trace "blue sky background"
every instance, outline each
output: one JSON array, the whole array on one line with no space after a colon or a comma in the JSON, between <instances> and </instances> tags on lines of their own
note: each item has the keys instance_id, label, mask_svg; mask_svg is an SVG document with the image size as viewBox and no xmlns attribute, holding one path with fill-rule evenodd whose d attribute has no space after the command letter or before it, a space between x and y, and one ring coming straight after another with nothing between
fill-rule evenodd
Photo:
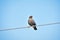
<instances>
[{"instance_id":1,"label":"blue sky background","mask_svg":"<svg viewBox=\"0 0 60 40\"><path fill-rule=\"evenodd\" d=\"M31 14L32 15L37 25L48 23L50 23L59 22L60 20L60 1L58 0L0 0L0 29L3 28L9 28L22 27L28 26L28 22L27 24L28 18ZM20 29L16 30L2 31L0 31L0 40L60 40L60 25L58 24L54 24L56 25L42 26L36 27L39 29L37 31L33 30L33 28Z\"/></svg>"}]
</instances>

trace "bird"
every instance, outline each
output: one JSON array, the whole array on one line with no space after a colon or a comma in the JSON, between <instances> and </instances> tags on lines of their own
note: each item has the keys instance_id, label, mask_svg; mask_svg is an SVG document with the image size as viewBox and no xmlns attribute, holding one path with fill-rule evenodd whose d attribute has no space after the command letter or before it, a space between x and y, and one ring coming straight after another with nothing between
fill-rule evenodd
<instances>
[{"instance_id":1,"label":"bird","mask_svg":"<svg viewBox=\"0 0 60 40\"><path fill-rule=\"evenodd\" d=\"M34 30L37 30L36 24L34 20L33 21L33 16L29 16L28 23L31 27L33 27Z\"/></svg>"}]
</instances>

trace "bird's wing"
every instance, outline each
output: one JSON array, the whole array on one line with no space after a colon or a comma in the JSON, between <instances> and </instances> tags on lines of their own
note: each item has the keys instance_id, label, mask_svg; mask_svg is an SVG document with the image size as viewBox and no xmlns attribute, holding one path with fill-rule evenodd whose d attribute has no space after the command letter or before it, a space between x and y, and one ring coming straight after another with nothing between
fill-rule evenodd
<instances>
[{"instance_id":1,"label":"bird's wing","mask_svg":"<svg viewBox=\"0 0 60 40\"><path fill-rule=\"evenodd\" d=\"M28 24L32 26L32 25L36 25L35 21L33 20L28 20Z\"/></svg>"}]
</instances>

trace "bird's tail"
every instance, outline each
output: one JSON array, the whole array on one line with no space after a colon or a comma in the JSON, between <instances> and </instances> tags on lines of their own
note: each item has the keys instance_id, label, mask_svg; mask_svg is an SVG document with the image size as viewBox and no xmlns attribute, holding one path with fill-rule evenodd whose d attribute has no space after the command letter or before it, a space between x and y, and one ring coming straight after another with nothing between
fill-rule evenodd
<instances>
[{"instance_id":1,"label":"bird's tail","mask_svg":"<svg viewBox=\"0 0 60 40\"><path fill-rule=\"evenodd\" d=\"M33 26L34 30L37 30L36 25Z\"/></svg>"}]
</instances>

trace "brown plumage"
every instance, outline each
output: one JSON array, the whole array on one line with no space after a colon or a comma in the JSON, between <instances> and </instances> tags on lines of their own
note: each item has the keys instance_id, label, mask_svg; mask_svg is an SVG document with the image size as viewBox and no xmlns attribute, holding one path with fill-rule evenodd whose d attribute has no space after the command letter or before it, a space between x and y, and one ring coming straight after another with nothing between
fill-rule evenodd
<instances>
[{"instance_id":1,"label":"brown plumage","mask_svg":"<svg viewBox=\"0 0 60 40\"><path fill-rule=\"evenodd\" d=\"M34 28L34 30L37 30L35 21L33 20L33 16L29 16L28 23L28 24Z\"/></svg>"}]
</instances>

